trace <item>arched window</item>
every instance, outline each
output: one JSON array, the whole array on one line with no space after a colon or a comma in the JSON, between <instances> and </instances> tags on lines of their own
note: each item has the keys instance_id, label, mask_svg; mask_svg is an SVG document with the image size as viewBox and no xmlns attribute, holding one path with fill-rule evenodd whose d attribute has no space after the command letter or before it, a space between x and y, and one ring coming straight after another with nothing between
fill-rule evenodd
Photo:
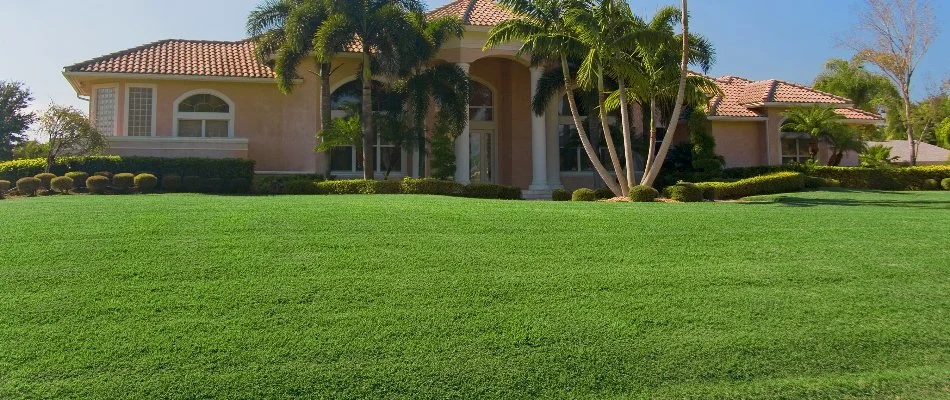
<instances>
[{"instance_id":1,"label":"arched window","mask_svg":"<svg viewBox=\"0 0 950 400\"><path fill-rule=\"evenodd\" d=\"M348 116L348 112L360 109L362 102L362 84L360 80L353 80L332 91L330 102L332 118L344 118ZM330 170L335 173L359 173L363 171L363 165L362 148L351 146L338 146L330 150ZM377 143L374 144L376 172L402 172L402 150L393 144L382 140L377 134ZM401 103L399 98L387 92L381 83L373 81L373 111L379 113L401 109Z\"/></svg>"},{"instance_id":2,"label":"arched window","mask_svg":"<svg viewBox=\"0 0 950 400\"><path fill-rule=\"evenodd\" d=\"M475 121L494 121L494 113L493 94L490 88L480 82L472 80L471 85L471 94L469 103L470 109L470 120Z\"/></svg>"},{"instance_id":3,"label":"arched window","mask_svg":"<svg viewBox=\"0 0 950 400\"><path fill-rule=\"evenodd\" d=\"M223 94L210 91L201 91L199 92L192 92L182 96L175 105L175 120L176 136L180 137L213 138L227 138L233 136L234 109L230 101L225 98Z\"/></svg>"}]
</instances>

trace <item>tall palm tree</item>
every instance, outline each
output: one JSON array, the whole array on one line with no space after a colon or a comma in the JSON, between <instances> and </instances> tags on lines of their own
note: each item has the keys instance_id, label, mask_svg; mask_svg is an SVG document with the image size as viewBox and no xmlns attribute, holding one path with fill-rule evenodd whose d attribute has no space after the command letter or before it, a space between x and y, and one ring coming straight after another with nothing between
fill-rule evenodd
<instances>
[{"instance_id":1,"label":"tall palm tree","mask_svg":"<svg viewBox=\"0 0 950 400\"><path fill-rule=\"evenodd\" d=\"M816 159L819 149L819 141L825 137L843 129L844 125L840 122L845 118L829 107L804 107L789 109L782 114L787 118L782 127L782 131L787 132L794 132L805 133L810 136L810 141L809 152L812 159Z\"/></svg>"},{"instance_id":2,"label":"tall palm tree","mask_svg":"<svg viewBox=\"0 0 950 400\"><path fill-rule=\"evenodd\" d=\"M348 0L333 2L328 16L318 29L312 41L317 61L324 63L329 62L341 43L349 42L359 46L361 54L362 111L363 149L363 166L365 179L375 179L375 164L373 146L376 142L373 126L373 105L372 84L374 77L381 75L396 75L405 64L402 57L412 57L406 54L413 52L414 34L413 14L421 15L424 8L420 0Z\"/></svg>"}]
</instances>

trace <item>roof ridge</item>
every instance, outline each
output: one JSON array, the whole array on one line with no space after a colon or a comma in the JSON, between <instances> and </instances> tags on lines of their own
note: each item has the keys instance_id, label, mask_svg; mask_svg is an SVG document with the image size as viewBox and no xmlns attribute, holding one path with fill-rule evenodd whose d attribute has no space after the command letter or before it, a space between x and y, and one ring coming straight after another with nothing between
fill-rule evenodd
<instances>
[{"instance_id":1,"label":"roof ridge","mask_svg":"<svg viewBox=\"0 0 950 400\"><path fill-rule=\"evenodd\" d=\"M808 90L837 99L841 101L845 104L853 104L853 100L848 99L843 97L826 92L816 89L810 86L782 80L779 80L779 82L805 90Z\"/></svg>"},{"instance_id":2,"label":"roof ridge","mask_svg":"<svg viewBox=\"0 0 950 400\"><path fill-rule=\"evenodd\" d=\"M101 56L64 67L66 71L73 71L92 64L127 55L164 44L175 43L215 44L228 45L240 45L254 40L254 38L246 38L239 41L207 40L187 39L164 39L155 41L138 46L117 51Z\"/></svg>"}]
</instances>

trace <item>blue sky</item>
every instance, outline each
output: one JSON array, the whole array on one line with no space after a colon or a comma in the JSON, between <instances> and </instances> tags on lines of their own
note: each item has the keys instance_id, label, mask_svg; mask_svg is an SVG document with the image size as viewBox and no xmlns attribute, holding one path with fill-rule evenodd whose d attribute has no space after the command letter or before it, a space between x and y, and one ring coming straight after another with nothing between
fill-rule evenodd
<instances>
[{"instance_id":1,"label":"blue sky","mask_svg":"<svg viewBox=\"0 0 950 400\"><path fill-rule=\"evenodd\" d=\"M83 2L60 0L2 0L0 4L0 15L5 16L0 31L0 80L17 80L25 82L33 91L36 98L34 108L42 109L51 102L85 107L61 75L64 66L91 58L153 41L170 38L221 40L235 40L244 38L244 18L259 0L88 0ZM833 57L849 57L851 52L836 45L853 24L860 0L798 0L794 1L756 0L703 0L691 2L694 30L709 37L718 49L718 61L711 72L712 76L734 75L757 79L777 78L806 84L812 81L826 59ZM928 87L950 77L950 32L944 32L923 63L917 76L915 97L926 96ZM658 7L679 2L668 0L632 0L636 13L649 17ZM937 21L950 21L950 2L937 0ZM441 5L444 0L428 0L429 7Z\"/></svg>"}]
</instances>

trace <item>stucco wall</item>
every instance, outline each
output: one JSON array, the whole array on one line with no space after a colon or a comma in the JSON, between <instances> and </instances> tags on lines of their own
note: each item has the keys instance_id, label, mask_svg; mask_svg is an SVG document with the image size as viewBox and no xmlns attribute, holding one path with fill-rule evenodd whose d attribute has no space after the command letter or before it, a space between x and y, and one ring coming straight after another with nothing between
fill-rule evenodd
<instances>
[{"instance_id":1,"label":"stucco wall","mask_svg":"<svg viewBox=\"0 0 950 400\"><path fill-rule=\"evenodd\" d=\"M736 167L745 167L763 165L766 161L766 155L764 139L765 135L764 122L754 121L747 122L727 121L712 121L712 134L716 141L716 152L725 158L727 168Z\"/></svg>"}]
</instances>

